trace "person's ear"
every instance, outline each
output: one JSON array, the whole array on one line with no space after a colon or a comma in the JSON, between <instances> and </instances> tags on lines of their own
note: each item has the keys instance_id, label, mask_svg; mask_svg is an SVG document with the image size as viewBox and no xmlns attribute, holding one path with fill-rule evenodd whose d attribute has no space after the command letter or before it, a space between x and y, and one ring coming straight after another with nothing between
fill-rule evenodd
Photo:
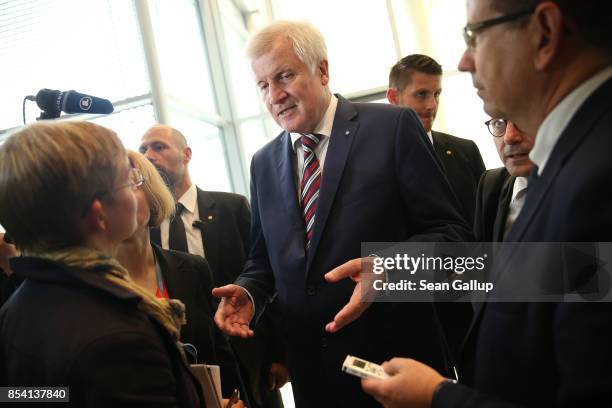
<instances>
[{"instance_id":1,"label":"person's ear","mask_svg":"<svg viewBox=\"0 0 612 408\"><path fill-rule=\"evenodd\" d=\"M321 84L325 86L329 83L329 70L328 61L326 60L322 60L319 64L318 68L318 72L321 78Z\"/></svg>"},{"instance_id":2,"label":"person's ear","mask_svg":"<svg viewBox=\"0 0 612 408\"><path fill-rule=\"evenodd\" d=\"M102 202L97 198L95 198L91 205L87 210L84 216L84 226L87 232L98 232L107 230L106 216Z\"/></svg>"},{"instance_id":3,"label":"person's ear","mask_svg":"<svg viewBox=\"0 0 612 408\"><path fill-rule=\"evenodd\" d=\"M187 146L188 147L185 147L183 151L184 159L184 163L187 164L189 163L192 157L192 152L191 148Z\"/></svg>"},{"instance_id":4,"label":"person's ear","mask_svg":"<svg viewBox=\"0 0 612 408\"><path fill-rule=\"evenodd\" d=\"M390 104L397 105L398 103L398 90L395 88L388 88L386 94L387 100L388 100Z\"/></svg>"},{"instance_id":5,"label":"person's ear","mask_svg":"<svg viewBox=\"0 0 612 408\"><path fill-rule=\"evenodd\" d=\"M538 71L543 71L549 68L559 54L565 32L565 20L561 10L558 5L552 2L544 2L539 5L534 13L533 20L534 20L529 29L531 33L532 43L535 53L534 62L534 66Z\"/></svg>"}]
</instances>

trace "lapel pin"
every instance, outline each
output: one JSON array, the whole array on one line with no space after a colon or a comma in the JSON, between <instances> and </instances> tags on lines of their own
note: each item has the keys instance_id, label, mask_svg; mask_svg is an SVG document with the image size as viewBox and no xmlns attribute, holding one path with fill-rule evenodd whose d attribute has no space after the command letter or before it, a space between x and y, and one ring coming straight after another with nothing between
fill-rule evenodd
<instances>
[{"instance_id":1,"label":"lapel pin","mask_svg":"<svg viewBox=\"0 0 612 408\"><path fill-rule=\"evenodd\" d=\"M349 135L350 133L349 129L348 131L347 129L345 132L345 135Z\"/></svg>"},{"instance_id":2,"label":"lapel pin","mask_svg":"<svg viewBox=\"0 0 612 408\"><path fill-rule=\"evenodd\" d=\"M446 153L448 155L452 155L452 151L451 150L447 150Z\"/></svg>"},{"instance_id":3,"label":"lapel pin","mask_svg":"<svg viewBox=\"0 0 612 408\"><path fill-rule=\"evenodd\" d=\"M206 218L210 221L214 220L213 219L213 216L211 215L210 215Z\"/></svg>"}]
</instances>

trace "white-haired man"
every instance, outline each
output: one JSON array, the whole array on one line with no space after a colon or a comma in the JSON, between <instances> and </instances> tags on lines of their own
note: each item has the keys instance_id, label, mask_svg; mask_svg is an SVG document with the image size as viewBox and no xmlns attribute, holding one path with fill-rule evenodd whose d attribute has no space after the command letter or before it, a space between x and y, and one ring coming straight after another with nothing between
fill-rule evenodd
<instances>
[{"instance_id":1,"label":"white-haired man","mask_svg":"<svg viewBox=\"0 0 612 408\"><path fill-rule=\"evenodd\" d=\"M360 391L358 379L340 372L346 354L353 354L378 362L395 353L420 357L448 373L437 321L431 304L379 303L369 307L360 301L360 285L349 280L333 283L336 272L324 276L333 269L358 271L361 267L361 243L371 241L436 240L461 240L470 236L469 229L459 214L454 197L417 116L411 110L383 104L355 104L330 93L328 63L324 39L315 28L305 23L275 22L250 38L247 51L256 80L267 109L284 131L254 155L251 168L252 247L244 272L235 284L215 289L213 293L223 298L216 315L217 324L230 335L252 336L249 322L254 313L256 318L276 292L283 310L288 344L288 363L297 407L377 406L376 401ZM358 310L359 319L346 319L351 310Z\"/></svg>"}]
</instances>

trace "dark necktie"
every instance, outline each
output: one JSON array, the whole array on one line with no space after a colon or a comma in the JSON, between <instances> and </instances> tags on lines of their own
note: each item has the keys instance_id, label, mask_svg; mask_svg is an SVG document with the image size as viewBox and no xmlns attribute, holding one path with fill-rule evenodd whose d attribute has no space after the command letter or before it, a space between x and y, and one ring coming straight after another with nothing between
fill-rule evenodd
<instances>
[{"instance_id":1,"label":"dark necktie","mask_svg":"<svg viewBox=\"0 0 612 408\"><path fill-rule=\"evenodd\" d=\"M538 173L539 169L537 165L533 164L531 172L528 179L528 187L532 190L539 177Z\"/></svg>"},{"instance_id":2,"label":"dark necktie","mask_svg":"<svg viewBox=\"0 0 612 408\"><path fill-rule=\"evenodd\" d=\"M321 170L318 158L314 152L321 139L321 135L309 134L303 134L300 140L303 146L304 154L304 164L302 181L300 191L301 204L306 234L306 249L309 249L314 230L314 223L319 194L319 189L321 181Z\"/></svg>"},{"instance_id":3,"label":"dark necktie","mask_svg":"<svg viewBox=\"0 0 612 408\"><path fill-rule=\"evenodd\" d=\"M177 203L176 207L176 211L174 216L170 223L169 228L169 248L175 250L188 253L187 239L184 224L181 218L181 214L185 208L182 203Z\"/></svg>"}]
</instances>

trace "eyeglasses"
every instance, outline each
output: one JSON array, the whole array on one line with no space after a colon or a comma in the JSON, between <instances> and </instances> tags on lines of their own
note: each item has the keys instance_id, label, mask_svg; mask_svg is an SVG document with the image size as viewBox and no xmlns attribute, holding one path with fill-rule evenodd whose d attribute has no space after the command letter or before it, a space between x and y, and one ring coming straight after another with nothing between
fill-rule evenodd
<instances>
[{"instance_id":1,"label":"eyeglasses","mask_svg":"<svg viewBox=\"0 0 612 408\"><path fill-rule=\"evenodd\" d=\"M106 195L111 194L125 188L132 188L130 189L135 190L144 184L145 178L141 171L137 168L130 168L129 177L130 181L126 184L122 185L118 187L104 192L96 193L83 209L83 215L85 215L91 206L94 200L98 199Z\"/></svg>"},{"instance_id":2,"label":"eyeglasses","mask_svg":"<svg viewBox=\"0 0 612 408\"><path fill-rule=\"evenodd\" d=\"M144 176L138 168L132 167L129 174L130 181L126 184L105 192L97 194L97 197L104 195L113 193L122 189L130 187L133 190L135 190L143 184L145 180Z\"/></svg>"},{"instance_id":3,"label":"eyeglasses","mask_svg":"<svg viewBox=\"0 0 612 408\"><path fill-rule=\"evenodd\" d=\"M504 23L510 22L531 14L535 12L535 8L532 8L523 10L479 22L466 25L463 29L463 35L466 46L472 49L476 47L476 34L488 28Z\"/></svg>"},{"instance_id":4,"label":"eyeglasses","mask_svg":"<svg viewBox=\"0 0 612 408\"><path fill-rule=\"evenodd\" d=\"M484 122L492 136L497 137L495 138L504 137L508 123L506 119L498 118L494 118Z\"/></svg>"}]
</instances>

